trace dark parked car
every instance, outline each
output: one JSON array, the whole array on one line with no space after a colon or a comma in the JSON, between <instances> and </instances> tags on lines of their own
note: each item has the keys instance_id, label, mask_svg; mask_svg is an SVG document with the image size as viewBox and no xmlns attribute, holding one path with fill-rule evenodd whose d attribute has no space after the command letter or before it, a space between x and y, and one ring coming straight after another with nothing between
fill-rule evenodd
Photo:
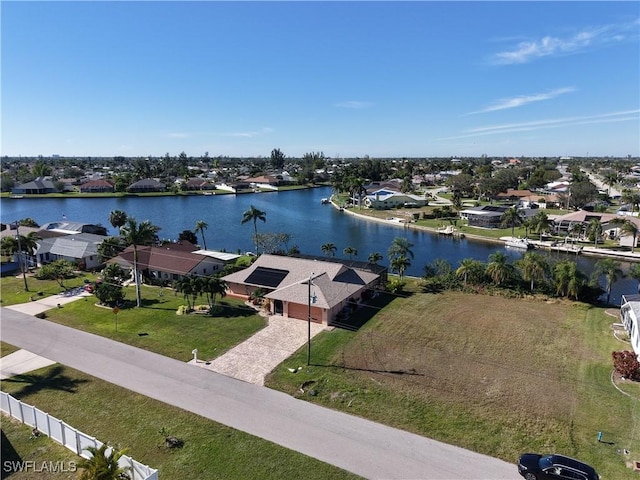
<instances>
[{"instance_id":1,"label":"dark parked car","mask_svg":"<svg viewBox=\"0 0 640 480\"><path fill-rule=\"evenodd\" d=\"M518 463L518 472L527 480L599 480L599 477L593 467L572 458L560 455L542 455L530 453L522 454Z\"/></svg>"}]
</instances>

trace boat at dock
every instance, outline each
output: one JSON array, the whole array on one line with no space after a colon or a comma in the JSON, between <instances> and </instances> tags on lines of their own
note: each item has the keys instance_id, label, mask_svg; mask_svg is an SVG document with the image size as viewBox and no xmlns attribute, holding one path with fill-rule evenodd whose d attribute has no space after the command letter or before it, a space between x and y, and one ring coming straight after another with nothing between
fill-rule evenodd
<instances>
[{"instance_id":1,"label":"boat at dock","mask_svg":"<svg viewBox=\"0 0 640 480\"><path fill-rule=\"evenodd\" d=\"M452 225L448 225L448 226L439 227L437 230L438 233L444 235L453 235L457 232L456 228Z\"/></svg>"},{"instance_id":2,"label":"boat at dock","mask_svg":"<svg viewBox=\"0 0 640 480\"><path fill-rule=\"evenodd\" d=\"M505 246L509 248L513 248L527 250L535 248L534 244L530 242L526 239L520 238L515 238L511 237L505 241Z\"/></svg>"}]
</instances>

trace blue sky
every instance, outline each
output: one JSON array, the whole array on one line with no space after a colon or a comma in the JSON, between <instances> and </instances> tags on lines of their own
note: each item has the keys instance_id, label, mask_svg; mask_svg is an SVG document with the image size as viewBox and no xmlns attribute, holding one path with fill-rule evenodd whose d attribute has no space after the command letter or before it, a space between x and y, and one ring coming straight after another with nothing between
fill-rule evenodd
<instances>
[{"instance_id":1,"label":"blue sky","mask_svg":"<svg viewBox=\"0 0 640 480\"><path fill-rule=\"evenodd\" d=\"M1 1L2 79L2 155L153 156L185 152L189 155L267 156L278 147L289 157L320 150L330 157L514 156L640 156L640 8L638 2L162 2L29 2Z\"/></svg>"}]
</instances>

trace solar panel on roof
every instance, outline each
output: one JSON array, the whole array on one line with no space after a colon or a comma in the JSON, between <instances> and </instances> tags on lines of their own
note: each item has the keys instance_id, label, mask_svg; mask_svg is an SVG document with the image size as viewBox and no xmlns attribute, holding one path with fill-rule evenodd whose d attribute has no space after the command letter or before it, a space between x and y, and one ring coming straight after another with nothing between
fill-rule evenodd
<instances>
[{"instance_id":1,"label":"solar panel on roof","mask_svg":"<svg viewBox=\"0 0 640 480\"><path fill-rule=\"evenodd\" d=\"M246 278L245 283L250 284L263 286L272 288L276 288L289 273L290 272L286 270L264 267L258 267Z\"/></svg>"}]
</instances>

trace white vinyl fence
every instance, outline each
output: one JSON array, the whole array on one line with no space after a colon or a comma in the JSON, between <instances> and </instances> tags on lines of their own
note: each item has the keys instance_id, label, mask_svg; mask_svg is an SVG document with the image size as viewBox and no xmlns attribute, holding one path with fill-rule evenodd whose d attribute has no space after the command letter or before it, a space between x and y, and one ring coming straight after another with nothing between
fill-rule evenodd
<instances>
[{"instance_id":1,"label":"white vinyl fence","mask_svg":"<svg viewBox=\"0 0 640 480\"><path fill-rule=\"evenodd\" d=\"M92 437L81 432L62 421L45 413L33 406L21 402L5 392L0 392L0 410L28 425L37 429L40 433L44 434L84 458L91 458L91 454L85 449L90 446L97 448L101 447L103 443ZM130 475L133 480L158 480L158 471L136 461L129 456L123 455L118 462L121 467L130 467Z\"/></svg>"}]
</instances>

